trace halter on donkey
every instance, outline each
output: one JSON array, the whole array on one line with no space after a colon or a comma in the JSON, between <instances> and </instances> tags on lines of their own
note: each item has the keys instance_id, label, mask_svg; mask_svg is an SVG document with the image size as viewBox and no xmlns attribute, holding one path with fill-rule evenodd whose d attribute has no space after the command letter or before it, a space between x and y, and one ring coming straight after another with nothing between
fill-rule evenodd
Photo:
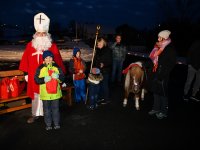
<instances>
[{"instance_id":1,"label":"halter on donkey","mask_svg":"<svg viewBox=\"0 0 200 150\"><path fill-rule=\"evenodd\" d=\"M142 63L140 62L136 62L131 64L124 70L123 69L123 73L126 74L125 77L125 82L124 86L125 94L123 104L124 107L126 107L128 101L128 97L130 93L134 93L134 97L136 110L138 110L140 109L139 102L140 99L144 100L144 91L145 93L144 84L144 71L142 67Z\"/></svg>"}]
</instances>

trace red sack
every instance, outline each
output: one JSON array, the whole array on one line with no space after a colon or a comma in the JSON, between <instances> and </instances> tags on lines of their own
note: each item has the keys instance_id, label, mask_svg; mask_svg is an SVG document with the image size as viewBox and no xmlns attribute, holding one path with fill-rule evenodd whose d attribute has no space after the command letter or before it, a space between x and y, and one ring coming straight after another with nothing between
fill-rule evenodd
<instances>
[{"instance_id":1,"label":"red sack","mask_svg":"<svg viewBox=\"0 0 200 150\"><path fill-rule=\"evenodd\" d=\"M49 82L46 83L46 89L49 94L56 94L57 92L58 81L56 79L52 78ZM49 76L51 76L54 71L52 70L48 70Z\"/></svg>"},{"instance_id":2,"label":"red sack","mask_svg":"<svg viewBox=\"0 0 200 150\"><path fill-rule=\"evenodd\" d=\"M46 89L49 94L56 94L57 92L58 81L55 79L51 79L50 81L46 83Z\"/></svg>"},{"instance_id":3,"label":"red sack","mask_svg":"<svg viewBox=\"0 0 200 150\"><path fill-rule=\"evenodd\" d=\"M48 70L49 77L50 76L54 73L54 70Z\"/></svg>"},{"instance_id":4,"label":"red sack","mask_svg":"<svg viewBox=\"0 0 200 150\"><path fill-rule=\"evenodd\" d=\"M21 83L20 84L19 91L19 95L23 92L26 87L26 81L25 81Z\"/></svg>"},{"instance_id":5,"label":"red sack","mask_svg":"<svg viewBox=\"0 0 200 150\"><path fill-rule=\"evenodd\" d=\"M14 77L10 79L10 85L11 97L15 97L19 96L20 92L20 83L18 78L16 77Z\"/></svg>"},{"instance_id":6,"label":"red sack","mask_svg":"<svg viewBox=\"0 0 200 150\"><path fill-rule=\"evenodd\" d=\"M0 92L1 90L0 94L1 92L1 97L2 99L6 99L10 98L10 88L9 83L10 85L10 79L7 77L6 77L2 79L1 83Z\"/></svg>"}]
</instances>

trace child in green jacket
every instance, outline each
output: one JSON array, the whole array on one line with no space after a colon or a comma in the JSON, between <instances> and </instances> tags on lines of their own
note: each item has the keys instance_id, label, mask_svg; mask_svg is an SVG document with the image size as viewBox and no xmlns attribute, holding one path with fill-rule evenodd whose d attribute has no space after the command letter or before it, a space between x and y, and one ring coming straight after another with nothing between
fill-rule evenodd
<instances>
[{"instance_id":1,"label":"child in green jacket","mask_svg":"<svg viewBox=\"0 0 200 150\"><path fill-rule=\"evenodd\" d=\"M51 130L52 128L52 121L54 124L54 129L60 129L60 119L59 104L59 100L62 96L62 92L61 90L60 83L64 81L64 75L61 69L53 60L54 57L52 52L48 50L47 50L43 52L43 57L44 63L37 68L34 78L35 82L40 85L40 98L43 102L44 118L44 119L46 126L46 130Z\"/></svg>"}]
</instances>

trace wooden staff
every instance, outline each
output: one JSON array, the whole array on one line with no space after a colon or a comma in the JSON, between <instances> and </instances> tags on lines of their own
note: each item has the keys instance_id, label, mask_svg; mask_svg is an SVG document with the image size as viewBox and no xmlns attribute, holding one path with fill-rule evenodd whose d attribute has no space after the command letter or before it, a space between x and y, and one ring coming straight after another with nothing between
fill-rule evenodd
<instances>
[{"instance_id":1,"label":"wooden staff","mask_svg":"<svg viewBox=\"0 0 200 150\"><path fill-rule=\"evenodd\" d=\"M90 69L89 73L91 73L92 68L95 54L96 49L96 45L97 39L99 33L100 27L100 25L97 25L96 30L97 28L96 33L96 34L94 46L92 55L92 59L90 67ZM88 94L88 86L87 88L86 95L86 99L85 104L87 104Z\"/></svg>"}]
</instances>

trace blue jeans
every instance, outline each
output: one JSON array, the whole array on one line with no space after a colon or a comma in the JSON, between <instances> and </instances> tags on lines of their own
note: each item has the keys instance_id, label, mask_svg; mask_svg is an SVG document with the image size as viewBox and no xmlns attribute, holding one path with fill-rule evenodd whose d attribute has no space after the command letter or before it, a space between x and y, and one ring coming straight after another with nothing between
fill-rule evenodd
<instances>
[{"instance_id":1,"label":"blue jeans","mask_svg":"<svg viewBox=\"0 0 200 150\"><path fill-rule=\"evenodd\" d=\"M51 126L52 124L52 120L55 126L61 125L60 124L60 119L59 104L59 99L57 100L43 100L43 107L44 115L44 119L46 126Z\"/></svg>"},{"instance_id":2,"label":"blue jeans","mask_svg":"<svg viewBox=\"0 0 200 150\"><path fill-rule=\"evenodd\" d=\"M112 82L114 82L117 76L118 83L119 82L121 82L122 72L123 64L123 60L113 60L112 69Z\"/></svg>"},{"instance_id":3,"label":"blue jeans","mask_svg":"<svg viewBox=\"0 0 200 150\"><path fill-rule=\"evenodd\" d=\"M89 95L90 105L95 107L98 99L99 89L100 88L99 84L97 84L89 83L88 87Z\"/></svg>"},{"instance_id":4,"label":"blue jeans","mask_svg":"<svg viewBox=\"0 0 200 150\"><path fill-rule=\"evenodd\" d=\"M168 112L168 98L167 97L155 94L154 95L154 99L153 110L155 110L160 112L164 114L167 114Z\"/></svg>"},{"instance_id":5,"label":"blue jeans","mask_svg":"<svg viewBox=\"0 0 200 150\"><path fill-rule=\"evenodd\" d=\"M80 102L82 98L83 101L87 100L86 99L86 90L85 79L81 79L83 80L75 80L73 81L75 90L75 102Z\"/></svg>"}]
</instances>

